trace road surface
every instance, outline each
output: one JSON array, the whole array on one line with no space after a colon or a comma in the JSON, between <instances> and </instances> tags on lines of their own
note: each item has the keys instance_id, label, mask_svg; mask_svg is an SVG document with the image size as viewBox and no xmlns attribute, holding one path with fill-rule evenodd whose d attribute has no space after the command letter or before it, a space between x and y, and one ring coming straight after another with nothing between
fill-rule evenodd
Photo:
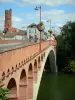
<instances>
[{"instance_id":1,"label":"road surface","mask_svg":"<svg viewBox=\"0 0 75 100\"><path fill-rule=\"evenodd\" d=\"M30 45L37 43L35 42L28 42L24 41L26 42L21 43L23 42L19 43L14 43L4 44L0 44L0 53L3 52L14 49L19 48Z\"/></svg>"}]
</instances>

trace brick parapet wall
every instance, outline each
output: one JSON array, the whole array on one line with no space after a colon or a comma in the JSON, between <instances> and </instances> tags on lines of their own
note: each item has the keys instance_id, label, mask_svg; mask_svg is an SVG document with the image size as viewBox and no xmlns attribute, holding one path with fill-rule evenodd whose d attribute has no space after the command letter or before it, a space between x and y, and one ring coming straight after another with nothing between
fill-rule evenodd
<instances>
[{"instance_id":1,"label":"brick parapet wall","mask_svg":"<svg viewBox=\"0 0 75 100\"><path fill-rule=\"evenodd\" d=\"M13 43L17 43L26 42L23 40L0 40L0 44L4 44Z\"/></svg>"}]
</instances>

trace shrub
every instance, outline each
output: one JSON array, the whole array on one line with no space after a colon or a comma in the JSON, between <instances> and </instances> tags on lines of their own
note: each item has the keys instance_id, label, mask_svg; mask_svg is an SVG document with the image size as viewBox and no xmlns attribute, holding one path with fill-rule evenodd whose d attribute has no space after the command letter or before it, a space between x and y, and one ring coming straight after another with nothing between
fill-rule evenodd
<instances>
[{"instance_id":1,"label":"shrub","mask_svg":"<svg viewBox=\"0 0 75 100\"><path fill-rule=\"evenodd\" d=\"M2 87L4 86L4 85L0 79L0 100L8 100L7 94L9 94L9 90Z\"/></svg>"}]
</instances>

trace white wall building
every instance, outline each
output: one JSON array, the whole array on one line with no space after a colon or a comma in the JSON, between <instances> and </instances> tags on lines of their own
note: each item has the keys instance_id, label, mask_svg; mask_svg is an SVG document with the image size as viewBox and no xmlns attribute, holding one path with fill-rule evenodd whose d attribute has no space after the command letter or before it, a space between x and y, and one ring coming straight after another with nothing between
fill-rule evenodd
<instances>
[{"instance_id":1,"label":"white wall building","mask_svg":"<svg viewBox=\"0 0 75 100\"><path fill-rule=\"evenodd\" d=\"M29 40L30 38L34 41L37 39L38 42L40 39L40 32L36 24L32 23L34 24L29 24L31 25L27 26L27 36ZM43 39L45 37L44 32L41 32L41 38Z\"/></svg>"}]
</instances>

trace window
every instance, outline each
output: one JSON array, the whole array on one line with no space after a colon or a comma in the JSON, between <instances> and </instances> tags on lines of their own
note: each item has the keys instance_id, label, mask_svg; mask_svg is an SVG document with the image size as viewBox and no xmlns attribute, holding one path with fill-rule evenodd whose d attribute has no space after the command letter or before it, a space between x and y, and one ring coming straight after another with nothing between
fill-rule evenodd
<instances>
[{"instance_id":1,"label":"window","mask_svg":"<svg viewBox=\"0 0 75 100\"><path fill-rule=\"evenodd\" d=\"M29 29L29 33L31 33L31 29Z\"/></svg>"},{"instance_id":2,"label":"window","mask_svg":"<svg viewBox=\"0 0 75 100\"><path fill-rule=\"evenodd\" d=\"M35 28L35 32L36 34L36 30Z\"/></svg>"}]
</instances>

